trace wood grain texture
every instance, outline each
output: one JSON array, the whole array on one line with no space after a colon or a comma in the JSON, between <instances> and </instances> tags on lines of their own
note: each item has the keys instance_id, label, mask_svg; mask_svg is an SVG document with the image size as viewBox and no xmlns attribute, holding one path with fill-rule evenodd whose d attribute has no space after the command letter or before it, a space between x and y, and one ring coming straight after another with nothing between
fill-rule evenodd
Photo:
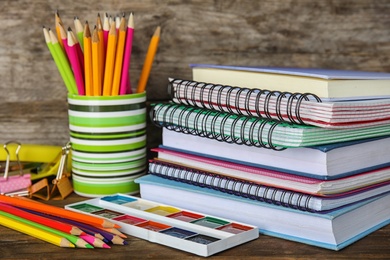
<instances>
[{"instance_id":1,"label":"wood grain texture","mask_svg":"<svg viewBox=\"0 0 390 260\"><path fill-rule=\"evenodd\" d=\"M390 0L315 0L285 0L281 1L267 0L258 1L246 0L196 0L192 1L180 0L161 1L155 0L136 1L132 0L73 1L67 0L2 0L0 4L0 22L2 26L0 41L0 89L1 115L0 142L16 139L25 142L62 145L68 138L66 102L66 88L44 42L42 26L54 28L54 14L57 9L65 25L73 27L73 16L78 16L81 21L88 20L92 27L96 22L97 14L107 12L112 15L135 12L135 32L130 73L132 85L136 86L151 36L158 25L163 28L159 46L152 69L147 88L149 101L168 99L166 88L168 77L192 78L189 63L208 63L242 65L287 66L317 67L341 69L354 69L374 71L390 71Z\"/></svg>"}]
</instances>

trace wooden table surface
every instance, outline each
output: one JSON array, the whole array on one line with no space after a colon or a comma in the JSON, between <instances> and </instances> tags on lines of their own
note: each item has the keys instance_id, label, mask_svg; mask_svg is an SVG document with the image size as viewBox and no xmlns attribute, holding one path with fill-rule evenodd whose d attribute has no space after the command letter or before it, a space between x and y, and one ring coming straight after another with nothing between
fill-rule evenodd
<instances>
[{"instance_id":1,"label":"wooden table surface","mask_svg":"<svg viewBox=\"0 0 390 260\"><path fill-rule=\"evenodd\" d=\"M7 228L0 226L0 259L114 259L194 259L205 259L201 257L189 253L146 241L138 238L129 236L126 240L129 244L124 246L114 245L109 249L87 249L61 248ZM209 257L213 259L252 259L256 258L291 259L390 259L390 225L373 233L338 252L289 241L262 235L257 239L242 245L232 248ZM61 206L86 199L75 194L71 194L66 200L60 201L50 201L49 204Z\"/></svg>"}]
</instances>

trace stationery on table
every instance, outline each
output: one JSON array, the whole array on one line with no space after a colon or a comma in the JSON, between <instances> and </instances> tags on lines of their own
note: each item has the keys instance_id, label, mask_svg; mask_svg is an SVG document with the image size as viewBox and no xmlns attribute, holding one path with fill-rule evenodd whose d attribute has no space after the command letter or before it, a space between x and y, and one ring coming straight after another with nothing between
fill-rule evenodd
<instances>
[{"instance_id":1,"label":"stationery on table","mask_svg":"<svg viewBox=\"0 0 390 260\"><path fill-rule=\"evenodd\" d=\"M69 26L67 33L58 12L55 12L55 20L56 36L52 31L45 28L43 30L46 43L69 93L81 95L100 96L112 96L123 95L132 93L131 85L129 73L134 31L134 17L131 12L127 23L124 15L121 17L117 16L114 21L110 21L106 12L102 23L99 13L97 19L96 24L92 30L87 21L83 27L78 16L74 18L75 34ZM159 25L150 41L145 60L138 84L137 91L139 93L144 92L158 47L161 31Z\"/></svg>"}]
</instances>

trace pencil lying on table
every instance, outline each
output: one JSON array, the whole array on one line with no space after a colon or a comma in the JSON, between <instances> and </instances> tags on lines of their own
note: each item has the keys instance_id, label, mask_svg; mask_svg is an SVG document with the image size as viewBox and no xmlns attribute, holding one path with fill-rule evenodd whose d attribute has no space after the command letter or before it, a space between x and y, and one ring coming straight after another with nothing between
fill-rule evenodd
<instances>
[{"instance_id":1,"label":"pencil lying on table","mask_svg":"<svg viewBox=\"0 0 390 260\"><path fill-rule=\"evenodd\" d=\"M77 247L82 248L94 248L93 246L89 244L81 238L77 236L71 235L67 233L45 226L29 220L19 217L3 211L0 211L0 216L11 219L21 224L23 224L30 227L31 228L35 228L43 232L47 232L47 234L56 235L60 237L62 237L72 243Z\"/></svg>"},{"instance_id":2,"label":"pencil lying on table","mask_svg":"<svg viewBox=\"0 0 390 260\"><path fill-rule=\"evenodd\" d=\"M15 197L9 197L5 195L0 195L0 202L2 202L14 206L24 208L35 211L47 214L65 218L77 221L94 226L101 227L110 228L114 227L115 228L119 228L120 226L105 219L80 213L49 205L37 202L30 200L22 199Z\"/></svg>"},{"instance_id":3,"label":"pencil lying on table","mask_svg":"<svg viewBox=\"0 0 390 260\"><path fill-rule=\"evenodd\" d=\"M77 227L61 222L48 218L41 216L36 215L6 204L0 203L0 210L31 221L50 227L69 234L74 235L81 235L85 233Z\"/></svg>"},{"instance_id":4,"label":"pencil lying on table","mask_svg":"<svg viewBox=\"0 0 390 260\"><path fill-rule=\"evenodd\" d=\"M61 247L75 247L75 245L65 238L57 235L37 228L17 221L7 217L0 215L0 225L2 225L9 228L20 232L34 237L50 243Z\"/></svg>"}]
</instances>

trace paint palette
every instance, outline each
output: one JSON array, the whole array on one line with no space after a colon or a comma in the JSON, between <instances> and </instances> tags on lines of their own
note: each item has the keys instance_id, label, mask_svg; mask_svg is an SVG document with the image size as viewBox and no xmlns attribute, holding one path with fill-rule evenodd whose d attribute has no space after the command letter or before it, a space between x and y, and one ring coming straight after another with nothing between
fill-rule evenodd
<instances>
[{"instance_id":1,"label":"paint palette","mask_svg":"<svg viewBox=\"0 0 390 260\"><path fill-rule=\"evenodd\" d=\"M209 256L227 249L247 242L258 238L259 232L257 227L242 223L200 213L182 209L132 196L123 194L112 195L88 200L77 203L66 205L65 208L86 214L98 216L105 218L121 226L120 231L129 235L185 251L202 256Z\"/></svg>"}]
</instances>

